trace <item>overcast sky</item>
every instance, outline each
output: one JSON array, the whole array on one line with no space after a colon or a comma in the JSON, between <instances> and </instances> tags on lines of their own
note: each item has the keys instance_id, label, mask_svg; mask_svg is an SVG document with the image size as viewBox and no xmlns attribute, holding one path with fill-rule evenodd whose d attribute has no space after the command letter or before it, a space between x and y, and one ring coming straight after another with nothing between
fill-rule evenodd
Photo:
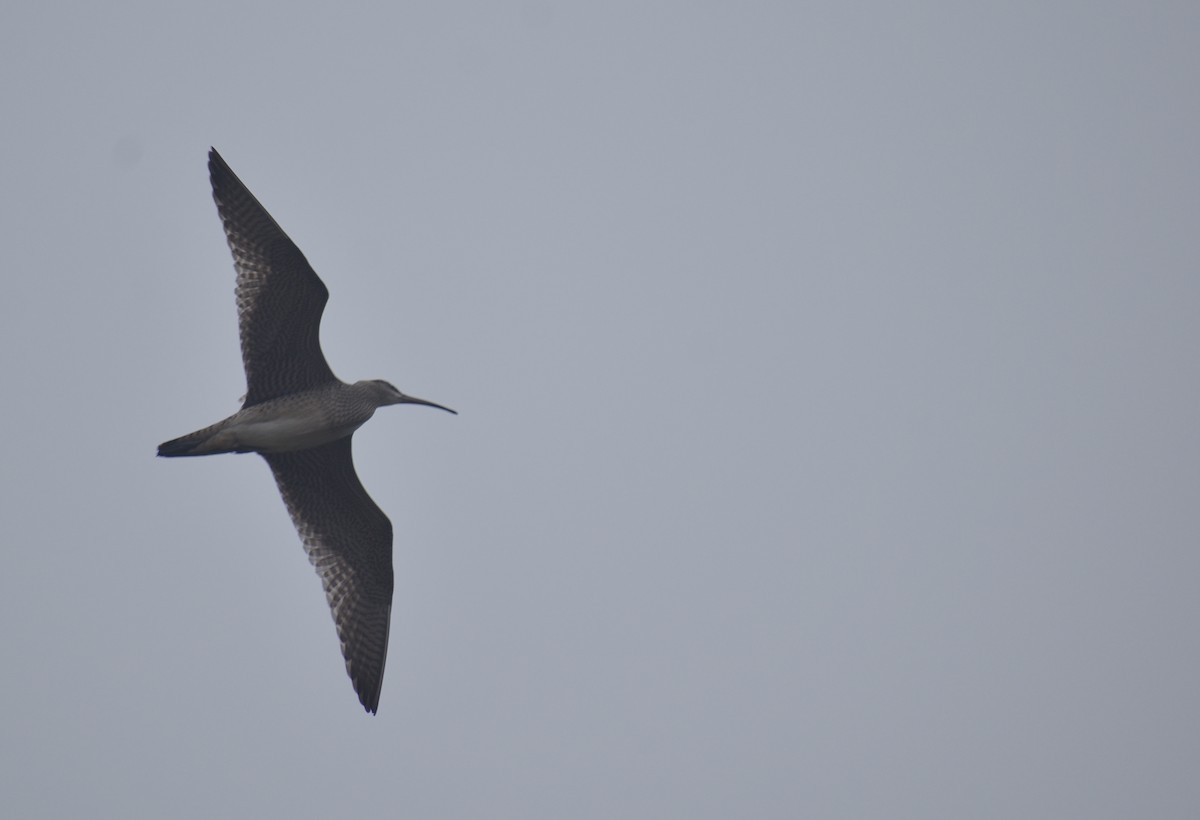
<instances>
[{"instance_id":1,"label":"overcast sky","mask_svg":"<svg viewBox=\"0 0 1200 820\"><path fill-rule=\"evenodd\" d=\"M16 3L0 24L0 370L4 373L0 607L0 795L10 817L714 818L1194 818L1200 801L1200 426L1200 93L1200 7L1195 3L530 3ZM243 390L230 257L210 194L204 155L213 144L302 249L332 292L321 333L328 362L342 379L382 378L461 413L386 407L354 437L361 479L395 524L396 589L389 658L378 717L364 714L346 676L325 598L261 458L155 459L155 445L232 413Z\"/></svg>"}]
</instances>

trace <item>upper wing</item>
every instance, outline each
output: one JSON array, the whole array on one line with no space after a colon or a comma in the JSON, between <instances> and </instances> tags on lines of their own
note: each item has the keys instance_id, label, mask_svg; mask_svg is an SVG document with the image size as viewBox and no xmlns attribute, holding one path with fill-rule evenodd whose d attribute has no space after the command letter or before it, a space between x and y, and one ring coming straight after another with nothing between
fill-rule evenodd
<instances>
[{"instance_id":1,"label":"upper wing","mask_svg":"<svg viewBox=\"0 0 1200 820\"><path fill-rule=\"evenodd\" d=\"M319 341L319 326L329 292L295 245L213 148L208 159L213 194L234 260L237 273L236 293L243 358L247 381L246 407L275 397L312 388L335 378L324 358Z\"/></svg>"},{"instance_id":2,"label":"upper wing","mask_svg":"<svg viewBox=\"0 0 1200 820\"><path fill-rule=\"evenodd\" d=\"M350 435L322 446L294 452L264 454L308 554L323 583L341 643L347 671L364 707L373 714L377 710L387 651L393 583L391 522L365 491L353 468Z\"/></svg>"}]
</instances>

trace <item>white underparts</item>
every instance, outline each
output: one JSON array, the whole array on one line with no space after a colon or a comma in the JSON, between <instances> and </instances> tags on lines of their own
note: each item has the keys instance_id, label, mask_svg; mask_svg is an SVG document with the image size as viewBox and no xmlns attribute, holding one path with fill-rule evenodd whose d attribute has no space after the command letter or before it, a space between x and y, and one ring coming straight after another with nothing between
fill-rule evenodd
<instances>
[{"instance_id":1,"label":"white underparts","mask_svg":"<svg viewBox=\"0 0 1200 820\"><path fill-rule=\"evenodd\" d=\"M259 452L287 452L315 447L341 438L355 431L363 422L353 424L331 425L326 416L314 407L308 412L290 412L279 416L257 418L252 408L231 418L230 424L216 434L210 442L216 449L252 450Z\"/></svg>"}]
</instances>

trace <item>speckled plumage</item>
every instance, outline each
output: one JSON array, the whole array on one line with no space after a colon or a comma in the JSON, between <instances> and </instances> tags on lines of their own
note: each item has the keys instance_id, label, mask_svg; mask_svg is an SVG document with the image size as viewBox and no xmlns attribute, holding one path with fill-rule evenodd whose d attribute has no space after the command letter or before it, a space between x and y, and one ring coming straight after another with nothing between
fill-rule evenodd
<instances>
[{"instance_id":1,"label":"speckled plumage","mask_svg":"<svg viewBox=\"0 0 1200 820\"><path fill-rule=\"evenodd\" d=\"M377 710L386 658L393 586L391 522L364 489L355 472L351 451L351 435L381 406L403 402L454 410L405 395L384 381L340 382L328 367L319 344L319 324L329 293L300 251L213 148L208 158L213 194L234 260L237 273L236 295L247 392L242 409L218 423L158 446L159 456L196 456L227 452L258 452L266 459L310 559L322 581L334 619L348 673L363 706L372 714Z\"/></svg>"},{"instance_id":2,"label":"speckled plumage","mask_svg":"<svg viewBox=\"0 0 1200 820\"><path fill-rule=\"evenodd\" d=\"M329 292L301 252L214 149L208 158L213 195L237 270L236 295L242 351L247 381L246 406L315 387L336 380L325 359L319 343L319 326Z\"/></svg>"},{"instance_id":3,"label":"speckled plumage","mask_svg":"<svg viewBox=\"0 0 1200 820\"><path fill-rule=\"evenodd\" d=\"M392 523L365 491L354 470L350 435L317 447L291 452L264 454L308 555L322 582L337 630L348 673L364 707L371 712L377 711L387 652L393 586Z\"/></svg>"}]
</instances>

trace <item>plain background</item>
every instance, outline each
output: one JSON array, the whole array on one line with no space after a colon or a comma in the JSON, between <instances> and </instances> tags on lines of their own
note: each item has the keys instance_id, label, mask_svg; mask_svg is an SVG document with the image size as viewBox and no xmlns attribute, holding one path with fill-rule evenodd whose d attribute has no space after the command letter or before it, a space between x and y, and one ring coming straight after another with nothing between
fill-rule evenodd
<instances>
[{"instance_id":1,"label":"plain background","mask_svg":"<svg viewBox=\"0 0 1200 820\"><path fill-rule=\"evenodd\" d=\"M1195 3L1038 2L998 3L15 3L0 24L0 371L4 374L0 605L0 795L10 817L817 818L1194 818L1200 807L1199 409L1200 7ZM380 715L364 714L346 677L326 603L265 466L256 456L161 461L154 446L232 413L243 390L229 257L209 191L204 153L214 144L306 254L332 291L322 334L327 358L342 379L382 378L462 413L386 407L354 438L361 478L396 526L397 587Z\"/></svg>"}]
</instances>

